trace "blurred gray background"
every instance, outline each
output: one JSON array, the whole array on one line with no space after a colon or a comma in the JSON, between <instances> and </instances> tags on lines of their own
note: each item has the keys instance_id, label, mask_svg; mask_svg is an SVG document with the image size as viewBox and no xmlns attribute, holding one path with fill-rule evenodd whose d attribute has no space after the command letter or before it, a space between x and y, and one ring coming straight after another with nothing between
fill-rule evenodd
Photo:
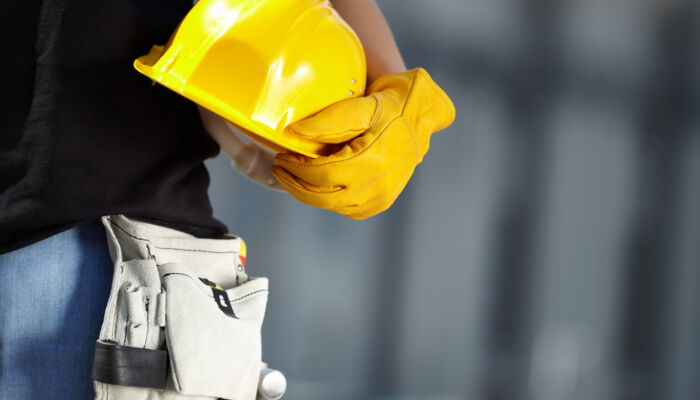
<instances>
[{"instance_id":1,"label":"blurred gray background","mask_svg":"<svg viewBox=\"0 0 700 400\"><path fill-rule=\"evenodd\" d=\"M250 273L271 278L271 295L264 330L264 358L290 378L287 400L346 399L418 400L487 399L580 400L634 399L693 400L700 398L700 40L700 2L693 0L503 0L380 0L409 66L424 66L453 98L459 114L452 127L433 136L431 151L391 210L361 223L300 204L286 194L267 191L235 174L224 155L208 162L212 177L211 193L216 214L248 242Z\"/></svg>"}]
</instances>

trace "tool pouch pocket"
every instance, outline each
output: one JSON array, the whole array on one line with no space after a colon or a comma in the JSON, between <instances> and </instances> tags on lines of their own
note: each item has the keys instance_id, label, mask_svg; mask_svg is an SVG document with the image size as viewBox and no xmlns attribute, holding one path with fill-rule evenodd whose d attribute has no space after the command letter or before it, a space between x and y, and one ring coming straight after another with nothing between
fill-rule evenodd
<instances>
[{"instance_id":1,"label":"tool pouch pocket","mask_svg":"<svg viewBox=\"0 0 700 400\"><path fill-rule=\"evenodd\" d=\"M244 283L231 288L220 287L206 277L198 274L196 269L182 263L167 263L158 266L160 277L167 299L165 306L165 333L173 383L177 391L186 395L215 397L234 400L255 399L261 368L261 329L266 307L268 291L268 282L266 278L251 278Z\"/></svg>"},{"instance_id":2,"label":"tool pouch pocket","mask_svg":"<svg viewBox=\"0 0 700 400\"><path fill-rule=\"evenodd\" d=\"M117 313L115 337L116 342L126 346L147 349L159 349L163 343L164 336L159 328L164 326L164 295L155 261L149 260L132 260L122 263L122 280L118 296Z\"/></svg>"},{"instance_id":3,"label":"tool pouch pocket","mask_svg":"<svg viewBox=\"0 0 700 400\"><path fill-rule=\"evenodd\" d=\"M165 294L162 289L158 268L152 259L138 259L120 263L112 284L112 289L101 336L96 345L93 369L93 379L106 384L151 388L161 388L165 386L167 369L167 353L164 349ZM147 396L145 391L142 396L134 395L130 399L138 400Z\"/></svg>"}]
</instances>

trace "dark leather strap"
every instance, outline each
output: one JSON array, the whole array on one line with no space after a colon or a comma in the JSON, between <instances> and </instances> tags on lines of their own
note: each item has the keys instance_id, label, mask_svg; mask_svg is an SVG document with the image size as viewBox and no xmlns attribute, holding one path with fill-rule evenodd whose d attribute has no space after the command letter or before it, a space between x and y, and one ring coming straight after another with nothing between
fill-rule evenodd
<instances>
[{"instance_id":1,"label":"dark leather strap","mask_svg":"<svg viewBox=\"0 0 700 400\"><path fill-rule=\"evenodd\" d=\"M168 360L168 352L164 350L154 350L123 346L97 341L92 374L92 379L109 384L165 389Z\"/></svg>"}]
</instances>

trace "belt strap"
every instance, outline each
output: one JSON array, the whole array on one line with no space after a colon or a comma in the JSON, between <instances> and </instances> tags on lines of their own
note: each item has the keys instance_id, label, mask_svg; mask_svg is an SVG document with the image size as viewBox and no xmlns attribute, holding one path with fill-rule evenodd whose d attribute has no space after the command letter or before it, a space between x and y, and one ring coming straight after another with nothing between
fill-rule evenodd
<instances>
[{"instance_id":1,"label":"belt strap","mask_svg":"<svg viewBox=\"0 0 700 400\"><path fill-rule=\"evenodd\" d=\"M168 352L164 350L154 350L132 347L122 346L115 344L102 342L97 340L92 375L92 379L105 383L119 385L165 389L168 359Z\"/></svg>"}]
</instances>

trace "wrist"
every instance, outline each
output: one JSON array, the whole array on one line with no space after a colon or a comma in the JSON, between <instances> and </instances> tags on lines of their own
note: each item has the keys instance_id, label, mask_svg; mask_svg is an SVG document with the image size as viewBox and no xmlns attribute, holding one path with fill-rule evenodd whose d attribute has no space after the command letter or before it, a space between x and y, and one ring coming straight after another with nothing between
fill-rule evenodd
<instances>
[{"instance_id":1,"label":"wrist","mask_svg":"<svg viewBox=\"0 0 700 400\"><path fill-rule=\"evenodd\" d=\"M371 85L373 82L382 77L390 74L407 71L407 69L403 61L404 60L394 60L381 63L368 63L367 72L367 86Z\"/></svg>"}]
</instances>

